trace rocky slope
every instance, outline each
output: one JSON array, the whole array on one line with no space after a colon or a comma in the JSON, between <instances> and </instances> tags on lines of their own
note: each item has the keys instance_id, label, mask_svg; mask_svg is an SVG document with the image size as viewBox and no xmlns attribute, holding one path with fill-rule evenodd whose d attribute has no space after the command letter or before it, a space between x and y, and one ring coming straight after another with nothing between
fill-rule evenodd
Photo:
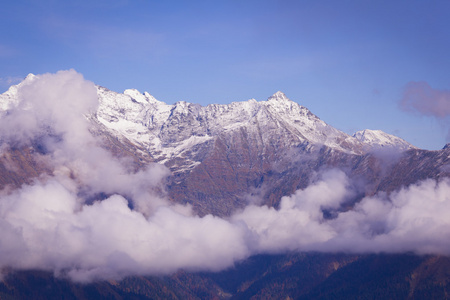
<instances>
[{"instance_id":1,"label":"rocky slope","mask_svg":"<svg viewBox=\"0 0 450 300\"><path fill-rule=\"evenodd\" d=\"M167 277L146 276L128 277L121 281L107 281L88 284L79 284L56 278L47 272L33 271L7 273L0 285L0 295L2 299L149 299L376 299L446 299L449 287L448 276L450 276L450 258L440 256L417 256L409 254L398 254L358 255L307 253L309 254L267 255L256 256L238 264L234 268L217 273L189 273L182 271Z\"/></svg>"}]
</instances>

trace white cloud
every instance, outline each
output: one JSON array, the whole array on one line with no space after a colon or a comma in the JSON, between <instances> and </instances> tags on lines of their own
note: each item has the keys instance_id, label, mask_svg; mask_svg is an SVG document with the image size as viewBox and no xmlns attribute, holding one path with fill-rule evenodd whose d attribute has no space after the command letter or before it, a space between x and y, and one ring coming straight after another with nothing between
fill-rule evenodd
<instances>
[{"instance_id":1,"label":"white cloud","mask_svg":"<svg viewBox=\"0 0 450 300\"><path fill-rule=\"evenodd\" d=\"M7 115L0 120L1 135L11 141L27 143L34 139L51 135L64 135L64 139L68 146L74 146L80 143L86 144L92 139L88 133L88 124L83 114L91 111L95 111L98 103L94 84L83 79L82 75L71 70L69 71L61 71L55 74L49 74L39 75L35 78L28 81L20 88L18 93L19 101L14 109L9 110Z\"/></svg>"},{"instance_id":2,"label":"white cloud","mask_svg":"<svg viewBox=\"0 0 450 300\"><path fill-rule=\"evenodd\" d=\"M175 272L178 268L216 270L230 266L237 260L246 258L249 254L244 242L244 232L235 225L216 217L206 216L202 218L183 215L167 206L158 208L148 219L141 213L130 209L126 199L119 195L114 195L107 199L90 205L79 205L79 199L56 181L52 180L46 183L27 186L3 198L0 206L2 234L8 238L8 243L0 246L0 261L3 266L8 265L18 268L36 268L53 270L58 274L65 274L76 280L85 281L96 279L115 278L132 274L164 273Z\"/></svg>"},{"instance_id":3,"label":"white cloud","mask_svg":"<svg viewBox=\"0 0 450 300\"><path fill-rule=\"evenodd\" d=\"M323 217L323 210L327 209L336 210L347 200L353 195L348 178L342 171L335 170L331 170L322 174L321 179L303 190L299 190L293 195L289 197L283 197L278 210L264 206L259 207L252 205L248 206L240 213L233 216L233 222L241 222L246 225L251 234L252 238L256 244L251 247L257 252L276 252L290 250L298 250L302 251L309 250L312 246L326 241L332 238L336 233Z\"/></svg>"}]
</instances>

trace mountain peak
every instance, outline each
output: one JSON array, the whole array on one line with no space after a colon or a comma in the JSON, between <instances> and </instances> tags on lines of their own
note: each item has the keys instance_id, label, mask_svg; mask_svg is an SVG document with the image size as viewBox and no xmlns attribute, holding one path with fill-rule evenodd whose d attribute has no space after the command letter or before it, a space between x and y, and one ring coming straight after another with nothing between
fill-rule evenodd
<instances>
[{"instance_id":1,"label":"mountain peak","mask_svg":"<svg viewBox=\"0 0 450 300\"><path fill-rule=\"evenodd\" d=\"M35 78L37 76L32 73L30 73L25 77L24 81L31 80Z\"/></svg>"},{"instance_id":2,"label":"mountain peak","mask_svg":"<svg viewBox=\"0 0 450 300\"><path fill-rule=\"evenodd\" d=\"M25 85L30 83L35 80L38 76L35 75L31 73L29 73L23 80L16 85L14 85L10 87L17 87Z\"/></svg>"},{"instance_id":3,"label":"mountain peak","mask_svg":"<svg viewBox=\"0 0 450 300\"><path fill-rule=\"evenodd\" d=\"M268 101L290 101L284 93L280 91L275 92L272 96L268 98Z\"/></svg>"},{"instance_id":4,"label":"mountain peak","mask_svg":"<svg viewBox=\"0 0 450 300\"><path fill-rule=\"evenodd\" d=\"M146 104L148 102L148 98L147 95L142 93L136 89L127 89L122 93L129 96L136 101L142 103ZM149 95L148 92L147 94Z\"/></svg>"},{"instance_id":5,"label":"mountain peak","mask_svg":"<svg viewBox=\"0 0 450 300\"><path fill-rule=\"evenodd\" d=\"M384 132L380 130L374 130L366 129L356 132L353 137L362 142L368 145L373 149L390 148L394 148L398 149L402 151L417 148L406 141L398 137Z\"/></svg>"}]
</instances>

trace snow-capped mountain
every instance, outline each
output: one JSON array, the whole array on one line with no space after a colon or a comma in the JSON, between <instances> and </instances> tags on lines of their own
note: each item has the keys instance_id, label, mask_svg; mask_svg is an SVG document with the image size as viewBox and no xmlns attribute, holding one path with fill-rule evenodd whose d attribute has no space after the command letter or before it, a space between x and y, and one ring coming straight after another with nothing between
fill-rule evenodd
<instances>
[{"instance_id":1,"label":"snow-capped mountain","mask_svg":"<svg viewBox=\"0 0 450 300\"><path fill-rule=\"evenodd\" d=\"M94 118L114 135L128 139L129 141L146 149L155 160L163 163L175 157L185 157L185 153L211 142L219 136L228 135L244 130L255 140L263 155L265 146L272 144L285 148L306 145L313 147L326 146L339 151L356 154L364 153L364 149L378 147L396 147L403 150L415 147L401 139L378 130L366 130L358 132L351 136L334 128L318 118L306 108L291 100L282 92L277 92L264 101L251 100L226 104L211 104L204 107L200 105L181 101L171 105L158 100L148 93L141 93L134 89L129 89L120 94L96 85L99 102L98 110ZM17 103L19 96L18 92L19 88L32 82L36 76L30 73L20 84L11 86L8 91L0 95L0 110L6 111Z\"/></svg>"},{"instance_id":2,"label":"snow-capped mountain","mask_svg":"<svg viewBox=\"0 0 450 300\"><path fill-rule=\"evenodd\" d=\"M95 86L99 104L97 110L86 116L91 122L91 131L101 137L105 147L117 155L130 156L139 168L151 162L157 162L169 168L172 174L169 181L169 197L177 202L191 203L198 212L226 215L244 204L249 194L256 192L269 205L277 205L282 196L288 195L300 188L306 187L313 173L321 168L340 167L349 169L358 176L362 174L370 179L375 190L380 170L377 160L371 159L370 154L374 148L391 147L402 150L413 149L411 145L400 139L379 131L367 131L351 136L332 127L320 119L306 108L289 99L281 92L277 92L265 101L251 100L226 104L212 104L203 106L182 101L172 104L167 104L146 93L131 89L118 93L99 86ZM24 81L0 96L4 113L19 103L21 88L35 80L36 76L30 74ZM20 182L25 175L21 174L16 181ZM5 182L12 178L10 173Z\"/></svg>"},{"instance_id":3,"label":"snow-capped mountain","mask_svg":"<svg viewBox=\"0 0 450 300\"><path fill-rule=\"evenodd\" d=\"M20 88L29 84L34 80L36 76L35 75L30 73L27 76L23 81L16 85L12 85L7 91L0 95L0 111L6 111L16 105L19 99L19 90Z\"/></svg>"},{"instance_id":4,"label":"snow-capped mountain","mask_svg":"<svg viewBox=\"0 0 450 300\"><path fill-rule=\"evenodd\" d=\"M281 212L280 224L291 218L294 223L268 237L272 241L292 230L292 240L303 240L296 230L305 226L315 236L316 228L331 225L342 214L359 216L360 210L380 214L389 206L389 195L402 195L408 187L419 182L432 183L447 182L450 175L450 146L436 152L418 149L401 139L377 130L365 130L350 136L325 123L307 109L278 92L264 101L251 100L223 105L213 104L205 106L184 102L167 104L146 93L131 89L119 94L86 81L70 70L56 76L32 75L0 96L0 188L3 194L3 209L25 209L33 217L35 212L49 220L61 215L63 226L55 226L56 236L70 239L70 247L61 249L71 251L73 243L70 235L62 234L66 228L77 235L90 235L92 231L75 222L75 226L68 226L65 220L91 213L93 226L100 224L102 236L136 217L136 227L124 226L126 238L119 241L121 246L132 243L133 250L142 240L142 224L154 222L157 233L167 219L171 232L187 231L173 253L175 258L189 244L190 235L200 236L201 244L205 243L204 229L216 221L223 225L244 211L263 211L261 237L273 228L272 216ZM236 295L246 299L273 290L275 295L289 296L302 294L289 292L288 286L303 287L313 273L319 276L307 285L312 296L317 288L343 290L339 281L330 287L328 278L340 278L349 272L371 270L370 282L386 271L372 266L396 265L390 254L385 257L359 255L301 254L274 257L263 255L219 275L197 274L179 272L170 279L143 277L128 277L123 285L115 280L97 285L98 292L92 298L136 295L134 291L143 291L151 298L172 298L174 287L191 294L180 294L179 298L228 298ZM417 266L417 259L409 255L400 257L400 271L391 279L380 278L374 285L383 289L387 282L400 282L406 278L427 278L416 275L425 270L439 268L443 265L436 256L423 256ZM31 294L24 288L41 275L46 287L61 283L67 289L66 281L54 278L47 273L18 273L14 272L6 276L1 292L19 298L17 292L24 290L25 299ZM18 229L13 231L2 222L6 237L23 235L22 224L36 233L36 246L41 249L41 227L27 224L28 213L22 221L14 213L8 214ZM345 202L329 210L319 195L324 192L327 198L341 193L345 184ZM309 210L299 210L303 202L318 210L318 223L310 227ZM367 238L386 235L381 222L372 222ZM61 298L86 285L75 285L68 291L58 288L54 297ZM124 265L129 265L131 256L115 251L112 261L125 257ZM196 221L204 221L199 234L192 234ZM230 278L239 283L231 291L229 284L220 286ZM35 79L51 79L51 84L32 84ZM367 234L364 226L357 233L357 241ZM34 205L12 205L11 196L18 197L15 201ZM191 253L212 253L193 246ZM253 247L255 239L244 234L246 242ZM7 266L11 243L5 243ZM107 208L107 219L99 218L99 212ZM176 241L165 234L157 234L165 241ZM37 202L30 202L30 192L36 192ZM50 199L52 209L39 205ZM219 248L230 245L235 249L234 243L220 242ZM136 239L127 239L131 232L139 234ZM442 282L436 281L436 290L442 291ZM70 209L59 209L71 200ZM15 134L23 139L23 143L15 142ZM293 218L289 217L293 210L301 212ZM212 236L228 234L212 230ZM410 287L405 286L405 295L411 295ZM245 224L238 218L237 229ZM96 239L86 238L88 246ZM160 245L152 240L145 245ZM47 223L36 217L37 224ZM302 276L297 270L308 270ZM50 257L44 247L43 256ZM190 220L181 223L169 220ZM24 279L19 276L29 276L30 282ZM72 90L73 81L79 86ZM142 257L147 257L149 252L145 250ZM395 204L392 211L399 212ZM76 295L84 295L80 289ZM423 286L430 287L427 280Z\"/></svg>"},{"instance_id":5,"label":"snow-capped mountain","mask_svg":"<svg viewBox=\"0 0 450 300\"><path fill-rule=\"evenodd\" d=\"M357 132L352 136L369 146L374 150L385 149L389 148L398 150L403 151L411 149L415 149L417 148L406 141L400 138L393 135L388 134L380 130L374 130L366 129Z\"/></svg>"},{"instance_id":6,"label":"snow-capped mountain","mask_svg":"<svg viewBox=\"0 0 450 300\"><path fill-rule=\"evenodd\" d=\"M265 203L276 206L282 197L307 186L314 173L323 168L345 168L358 177L363 177L370 182L367 194L379 189L389 190L397 188L399 184L413 183L417 178L417 172L413 170L414 166L403 162L398 164L402 171L409 169L398 179L393 178L383 181L389 175L380 157L373 157L374 149L396 149L396 159L401 157L399 153L418 149L401 139L377 130L364 130L351 136L332 127L320 119L306 108L291 100L282 92L277 92L265 101L251 100L226 104L212 104L203 106L182 101L170 105L156 99L147 92L143 93L133 89L118 93L99 86L91 86L98 96L98 108L86 116L91 122L91 131L101 138L106 148L116 155L131 157L138 169L152 162L164 164L171 172L168 188L169 196L174 202L191 203L198 213L229 214L247 201L250 194L257 194ZM21 90L39 77L30 74L25 80L0 96L1 107L4 113L19 103ZM447 161L446 153L414 152L403 156L423 157L429 162L421 163L423 176L446 176L445 170L433 166L433 159L438 156L441 161ZM5 175L5 184L22 182L26 176L26 172ZM392 162L389 168L396 169ZM29 162L35 167L37 162ZM48 170L42 165L41 170Z\"/></svg>"},{"instance_id":7,"label":"snow-capped mountain","mask_svg":"<svg viewBox=\"0 0 450 300\"><path fill-rule=\"evenodd\" d=\"M289 99L281 92L277 92L265 101L250 100L228 104L211 104L206 107L182 101L170 105L156 99L147 92L143 94L136 90L126 90L123 94L114 92L102 87L97 87L100 104L96 119L114 135L123 137L147 150L155 161L165 163L174 158L184 158L183 168L191 168L198 164L198 153L211 146L217 138L227 136L231 139L244 132L260 156L269 153L268 148L287 149L300 146L318 148L325 146L338 151L353 154L362 154L366 150L388 145L403 150L409 149L413 147L404 140L380 131L367 131L366 135L360 133L350 136L330 126L313 114L308 109Z\"/></svg>"},{"instance_id":8,"label":"snow-capped mountain","mask_svg":"<svg viewBox=\"0 0 450 300\"><path fill-rule=\"evenodd\" d=\"M290 147L304 143L312 145L323 145L334 149L351 153L360 153L364 142L348 135L332 127L321 120L306 108L290 100L281 92L277 92L266 101L257 101L253 99L224 105L212 104L205 107L182 101L169 105L157 100L148 93L141 94L136 90L126 90L122 95L98 86L100 105L97 115L101 124L132 141L147 147L149 151L159 159L163 160L180 154L197 145L205 143L218 136L242 130L247 130L249 134L254 136L256 142L263 146L268 143L275 142L270 138L276 135L278 143L282 143L284 147ZM373 140L368 144L372 145L377 141Z\"/></svg>"},{"instance_id":9,"label":"snow-capped mountain","mask_svg":"<svg viewBox=\"0 0 450 300\"><path fill-rule=\"evenodd\" d=\"M211 104L205 107L199 105L181 101L171 105L157 100L147 92L143 94L136 90L125 90L123 95L98 86L98 93L100 105L97 115L98 119L104 126L134 142L143 145L160 160L165 160L182 153L193 147L207 142L220 135L245 129L257 137L256 141L262 145L270 143L270 136L277 136L279 141L283 143L286 148L301 144L322 145L341 151L357 154L363 153L363 148L394 147L404 151L415 147L402 139L378 130L366 130L360 131L351 136L334 128L318 118L306 108L287 98L285 94L279 91L274 94L265 101L257 101L253 99L246 101L222 105L218 104Z\"/></svg>"}]
</instances>

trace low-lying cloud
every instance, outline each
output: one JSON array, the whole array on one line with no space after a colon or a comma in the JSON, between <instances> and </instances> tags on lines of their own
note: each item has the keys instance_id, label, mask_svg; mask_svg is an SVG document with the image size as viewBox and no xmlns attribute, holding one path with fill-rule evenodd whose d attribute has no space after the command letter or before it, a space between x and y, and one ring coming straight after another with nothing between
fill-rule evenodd
<instances>
[{"instance_id":1,"label":"low-lying cloud","mask_svg":"<svg viewBox=\"0 0 450 300\"><path fill-rule=\"evenodd\" d=\"M83 281L107 278L117 278L131 274L166 273L175 272L178 268L217 270L232 265L235 260L243 259L249 255L244 239L243 231L237 230L235 225L219 218L208 216L201 218L190 215L175 207L161 206L148 218L138 211L130 209L126 199L119 195L114 195L102 201L97 201L91 205L81 204L77 196L69 191L57 181L52 180L46 183L27 186L2 198L0 209L2 215L0 224L2 239L0 263L22 269L44 269L54 271L58 274L67 275L76 280Z\"/></svg>"},{"instance_id":2,"label":"low-lying cloud","mask_svg":"<svg viewBox=\"0 0 450 300\"><path fill-rule=\"evenodd\" d=\"M247 226L256 245L253 250L257 252L278 252L287 250L310 251L340 251L357 253L376 252L405 252L450 254L450 242L442 237L450 233L450 222L447 217L450 212L450 180L446 179L439 182L429 179L400 190L388 196L384 193L362 199L349 210L342 210L354 192L347 177L341 170L331 170L324 173L322 179L288 197L283 197L279 209L251 206L233 217L233 221L240 221ZM334 212L335 216L331 218L324 218L324 211Z\"/></svg>"},{"instance_id":3,"label":"low-lying cloud","mask_svg":"<svg viewBox=\"0 0 450 300\"><path fill-rule=\"evenodd\" d=\"M94 111L97 104L95 87L74 71L64 71L53 74L39 75L27 84L19 95L20 102L0 119L2 142L6 144L28 145L40 141L47 149L45 153L52 160L54 172L16 190L4 190L0 192L0 267L11 267L17 269L42 269L83 282L101 279L119 279L128 275L153 274L169 274L181 268L188 270L222 270L257 253L281 253L287 251L316 251L331 252L340 251L360 253L375 252L405 252L450 254L450 242L443 237L450 235L450 180L426 180L389 194L380 194L365 198L351 206L358 189L342 170L332 169L320 173L308 187L282 199L279 208L251 205L225 219L209 215L201 217L195 215L189 206L169 203L161 193L154 190L164 190L164 179L170 172L163 166L154 164L137 171L129 167L129 162L117 158L101 147L89 131L90 125L85 116ZM100 199L95 198L99 193L107 196Z\"/></svg>"}]
</instances>

